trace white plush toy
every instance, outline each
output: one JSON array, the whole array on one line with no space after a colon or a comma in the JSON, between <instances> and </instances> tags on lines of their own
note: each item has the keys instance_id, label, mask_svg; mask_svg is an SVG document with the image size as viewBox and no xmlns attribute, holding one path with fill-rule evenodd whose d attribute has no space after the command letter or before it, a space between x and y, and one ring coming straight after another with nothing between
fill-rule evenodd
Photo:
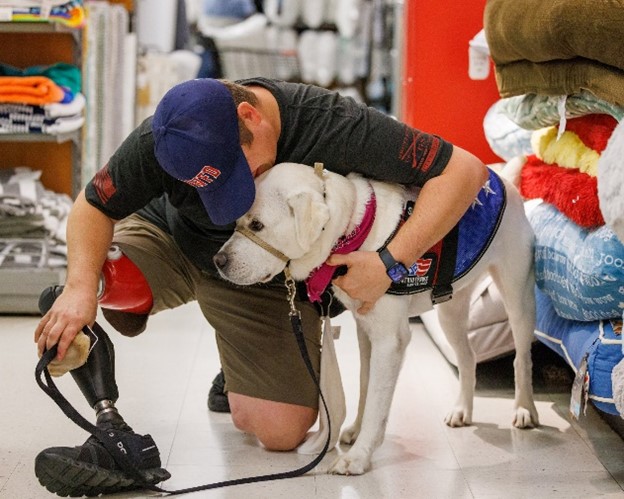
<instances>
[{"instance_id":1,"label":"white plush toy","mask_svg":"<svg viewBox=\"0 0 624 499\"><path fill-rule=\"evenodd\" d=\"M602 153L598 163L598 193L601 211L606 223L614 232L620 240L624 243L624 122L621 122L614 130L609 140L606 148ZM614 402L619 413L624 417L624 359L614 367L612 374L612 386Z\"/></svg>"}]
</instances>

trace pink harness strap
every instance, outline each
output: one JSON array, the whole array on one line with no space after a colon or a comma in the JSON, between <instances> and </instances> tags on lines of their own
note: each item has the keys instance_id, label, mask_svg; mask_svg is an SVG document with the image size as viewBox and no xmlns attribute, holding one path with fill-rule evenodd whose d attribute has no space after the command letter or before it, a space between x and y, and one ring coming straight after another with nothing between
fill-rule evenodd
<instances>
[{"instance_id":1,"label":"pink harness strap","mask_svg":"<svg viewBox=\"0 0 624 499\"><path fill-rule=\"evenodd\" d=\"M375 219L376 209L376 198L373 190L367 203L364 215L359 225L354 228L352 232L339 238L332 250L331 254L346 254L359 249L369 234ZM306 280L306 284L308 297L312 302L320 302L323 293L329 285L337 268L324 263L313 270Z\"/></svg>"}]
</instances>

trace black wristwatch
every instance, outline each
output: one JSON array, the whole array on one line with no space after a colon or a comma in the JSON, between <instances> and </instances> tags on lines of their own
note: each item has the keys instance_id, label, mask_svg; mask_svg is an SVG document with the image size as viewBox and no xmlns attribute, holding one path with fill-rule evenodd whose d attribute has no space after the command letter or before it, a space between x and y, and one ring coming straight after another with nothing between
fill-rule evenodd
<instances>
[{"instance_id":1,"label":"black wristwatch","mask_svg":"<svg viewBox=\"0 0 624 499\"><path fill-rule=\"evenodd\" d=\"M396 261L392 255L386 247L378 250L380 257L386 268L386 272L387 274L393 282L397 283L403 280L408 274L408 269L400 262Z\"/></svg>"}]
</instances>

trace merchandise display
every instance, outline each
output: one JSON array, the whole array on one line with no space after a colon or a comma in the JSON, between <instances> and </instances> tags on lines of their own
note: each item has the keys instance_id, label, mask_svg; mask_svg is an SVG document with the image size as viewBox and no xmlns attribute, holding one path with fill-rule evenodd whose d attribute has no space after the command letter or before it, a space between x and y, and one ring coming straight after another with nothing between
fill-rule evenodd
<instances>
[{"instance_id":1,"label":"merchandise display","mask_svg":"<svg viewBox=\"0 0 624 499\"><path fill-rule=\"evenodd\" d=\"M526 198L543 200L528 215L537 237L535 256L538 309L536 337L561 355L575 371L581 370L581 359L586 359L589 376L589 398L599 410L624 416L614 405L614 400L622 400L624 389L621 377L610 378L613 368L622 360L621 323L624 306L622 276L624 254L621 201L623 135L615 133L623 116L624 63L618 44L612 43L624 27L620 13L624 5L620 1L596 4L579 1L553 3L528 0L517 2L489 0L484 15L485 31L501 97L494 111L516 124L518 130L508 123L507 143L494 134L493 143L511 153L506 159L515 170L519 189ZM530 152L526 150L526 132L531 132ZM572 402L578 406L577 394L572 392ZM486 133L496 128L485 125ZM605 171L612 175L608 180Z\"/></svg>"},{"instance_id":2,"label":"merchandise display","mask_svg":"<svg viewBox=\"0 0 624 499\"><path fill-rule=\"evenodd\" d=\"M534 497L619 495L624 488L620 467L624 441L624 0L590 1L497 0L434 2L395 0L0 0L0 317L4 340L2 413L8 425L0 451L0 497L184 494L217 488L223 493L294 497ZM338 296L383 293L372 256L389 277L387 295L421 294L429 311L412 306L396 343L377 342L377 327L388 338L394 309L361 301L354 322ZM277 248L288 230L301 250L315 229L325 237L339 224L345 233L331 245L334 261L325 257L304 281L291 248ZM352 255L373 225L401 203L405 209L395 231L380 246ZM319 225L312 219L336 200L334 173L353 169L357 181L332 215L353 211L363 222L334 216ZM387 205L380 179L396 176L408 193L430 200L425 218L413 215L414 196ZM454 228L420 256L401 252L415 248L471 201ZM366 463L357 454L369 437L369 425L386 433L374 442L383 449ZM270 235L272 221L256 208L266 201L267 213L293 214L288 227ZM274 163L297 160L299 154L305 176L291 176ZM262 283L247 277L273 259L287 265L276 274L258 271ZM466 196L484 163L490 175L478 195ZM409 238L395 237L411 217L422 224ZM390 352L406 349L405 360L376 356L379 343ZM59 395L43 388L38 375L58 378ZM90 428L94 410L97 426L83 445L74 432ZM461 291L467 275L484 264L484 272ZM426 173L427 185L410 186L408 177ZM281 191L266 173L290 179ZM222 247L231 232L246 237ZM204 196L215 211L198 210ZM493 255L505 264L478 263Z\"/></svg>"},{"instance_id":3,"label":"merchandise display","mask_svg":"<svg viewBox=\"0 0 624 499\"><path fill-rule=\"evenodd\" d=\"M383 0L366 1L350 0L303 2L299 0L275 1L263 1L261 11L256 6L257 2L235 2L226 6L213 2L205 2L194 23L199 44L204 47L201 55L206 60L199 77L222 77L235 80L259 75L291 81L300 81L339 90L388 112L390 96L388 86L391 70L388 60L392 49L390 27L393 23L392 12Z\"/></svg>"}]
</instances>

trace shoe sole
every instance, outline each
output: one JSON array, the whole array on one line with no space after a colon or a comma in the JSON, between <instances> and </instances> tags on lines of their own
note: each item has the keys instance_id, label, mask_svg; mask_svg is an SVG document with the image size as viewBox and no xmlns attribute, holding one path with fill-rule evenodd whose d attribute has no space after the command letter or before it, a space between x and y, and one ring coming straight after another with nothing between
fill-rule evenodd
<instances>
[{"instance_id":1,"label":"shoe sole","mask_svg":"<svg viewBox=\"0 0 624 499\"><path fill-rule=\"evenodd\" d=\"M78 461L58 455L39 454L35 460L35 473L41 485L51 492L63 497L95 496L133 490L142 488L142 484L137 484L134 478L130 478L121 471L104 469L95 465ZM147 484L154 485L170 478L170 473L162 468L154 468L141 471Z\"/></svg>"}]
</instances>

